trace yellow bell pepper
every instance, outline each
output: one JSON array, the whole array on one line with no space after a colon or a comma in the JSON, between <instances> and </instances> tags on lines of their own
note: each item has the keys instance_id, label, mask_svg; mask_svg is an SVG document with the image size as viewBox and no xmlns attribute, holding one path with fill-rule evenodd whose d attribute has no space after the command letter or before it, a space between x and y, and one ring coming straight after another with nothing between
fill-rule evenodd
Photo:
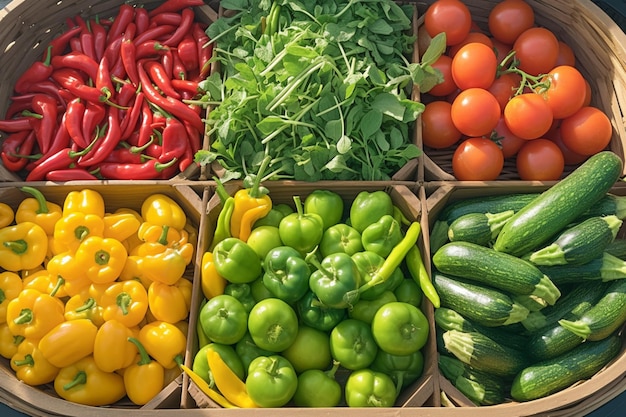
<instances>
[{"instance_id":1,"label":"yellow bell pepper","mask_svg":"<svg viewBox=\"0 0 626 417\"><path fill-rule=\"evenodd\" d=\"M194 249L191 244L185 244L178 248L171 248L155 243L144 243L136 252L141 259L136 260L140 265L143 275L152 281L160 282L171 285L178 281L184 274L188 264L190 264Z\"/></svg>"},{"instance_id":2,"label":"yellow bell pepper","mask_svg":"<svg viewBox=\"0 0 626 417\"><path fill-rule=\"evenodd\" d=\"M97 216L103 218L105 214L105 206L104 199L100 193L91 189L83 189L79 191L72 191L68 193L64 201L63 208L63 216L77 212L87 214L92 214Z\"/></svg>"},{"instance_id":3,"label":"yellow bell pepper","mask_svg":"<svg viewBox=\"0 0 626 417\"><path fill-rule=\"evenodd\" d=\"M147 277L142 268L143 261L143 257L135 255L131 255L127 257L124 267L121 272L119 279L120 281L133 280L139 281L143 285L146 290L148 290L153 281Z\"/></svg>"},{"instance_id":4,"label":"yellow bell pepper","mask_svg":"<svg viewBox=\"0 0 626 417\"><path fill-rule=\"evenodd\" d=\"M181 278L172 285L165 284L161 282L155 281L151 284L148 290L148 300L150 310L157 320L164 321L174 324L188 317L191 303L192 293L192 285L191 281L185 278Z\"/></svg>"},{"instance_id":5,"label":"yellow bell pepper","mask_svg":"<svg viewBox=\"0 0 626 417\"><path fill-rule=\"evenodd\" d=\"M67 293L65 289L65 280L62 276L50 274L46 269L33 273L23 279L23 288L35 289L43 293L48 294L57 298L63 298L67 296Z\"/></svg>"},{"instance_id":6,"label":"yellow bell pepper","mask_svg":"<svg viewBox=\"0 0 626 417\"><path fill-rule=\"evenodd\" d=\"M124 266L128 255L124 246L118 240L111 238L103 238L95 236L90 236L82 242L76 251L75 260L86 272L87 277L94 283L109 283L115 281L119 276Z\"/></svg>"},{"instance_id":7,"label":"yellow bell pepper","mask_svg":"<svg viewBox=\"0 0 626 417\"><path fill-rule=\"evenodd\" d=\"M157 243L165 246L176 247L188 242L188 233L185 229L178 230L166 225L158 225L146 222L142 222L138 230L137 234L140 240L144 242Z\"/></svg>"},{"instance_id":8,"label":"yellow bell pepper","mask_svg":"<svg viewBox=\"0 0 626 417\"><path fill-rule=\"evenodd\" d=\"M31 386L36 386L52 382L58 374L59 368L50 363L44 356L38 346L38 340L26 339L17 347L16 353L11 357L10 366L16 373L17 379Z\"/></svg>"},{"instance_id":9,"label":"yellow bell pepper","mask_svg":"<svg viewBox=\"0 0 626 417\"><path fill-rule=\"evenodd\" d=\"M103 316L103 308L90 293L86 289L66 300L64 316L66 321L81 319L88 319L97 327L102 326L105 322Z\"/></svg>"},{"instance_id":10,"label":"yellow bell pepper","mask_svg":"<svg viewBox=\"0 0 626 417\"><path fill-rule=\"evenodd\" d=\"M26 269L32 269L40 265L44 262L47 252L48 240L45 230L40 226L31 222L25 222L14 225L5 227L0 230L0 268L15 272Z\"/></svg>"},{"instance_id":11,"label":"yellow bell pepper","mask_svg":"<svg viewBox=\"0 0 626 417\"><path fill-rule=\"evenodd\" d=\"M104 309L103 316L106 321L116 319L130 328L139 324L143 319L148 309L148 297L146 289L137 281L130 280L126 281L113 282L105 289L100 298L100 303Z\"/></svg>"},{"instance_id":12,"label":"yellow bell pepper","mask_svg":"<svg viewBox=\"0 0 626 417\"><path fill-rule=\"evenodd\" d=\"M245 383L236 375L215 350L207 349L207 357L208 363L215 381L215 385L227 400L239 407L244 408L256 408L257 406L252 399L248 395Z\"/></svg>"},{"instance_id":13,"label":"yellow bell pepper","mask_svg":"<svg viewBox=\"0 0 626 417\"><path fill-rule=\"evenodd\" d=\"M5 227L13 223L14 218L14 212L12 207L5 203L0 202L0 228L1 228Z\"/></svg>"},{"instance_id":14,"label":"yellow bell pepper","mask_svg":"<svg viewBox=\"0 0 626 417\"><path fill-rule=\"evenodd\" d=\"M173 367L175 368L167 369L164 368L164 375L163 388L164 388L168 385L174 381L182 374L182 370L178 367Z\"/></svg>"},{"instance_id":15,"label":"yellow bell pepper","mask_svg":"<svg viewBox=\"0 0 626 417\"><path fill-rule=\"evenodd\" d=\"M171 228L179 230L184 229L187 221L186 215L184 211L176 201L164 194L156 193L145 199L141 207L141 215L145 222L163 226L167 225Z\"/></svg>"},{"instance_id":16,"label":"yellow bell pepper","mask_svg":"<svg viewBox=\"0 0 626 417\"><path fill-rule=\"evenodd\" d=\"M170 369L177 366L182 363L184 357L186 345L186 335L177 327L173 324L162 321L153 321L143 326L140 331L138 339L145 348L149 355L162 365L165 369Z\"/></svg>"},{"instance_id":17,"label":"yellow bell pepper","mask_svg":"<svg viewBox=\"0 0 626 417\"><path fill-rule=\"evenodd\" d=\"M0 272L0 323L6 323L7 307L10 301L18 297L23 288L22 278L16 273L10 271Z\"/></svg>"},{"instance_id":18,"label":"yellow bell pepper","mask_svg":"<svg viewBox=\"0 0 626 417\"><path fill-rule=\"evenodd\" d=\"M16 223L28 222L32 222L42 227L48 235L53 235L55 224L62 216L62 207L55 203L47 201L41 191L33 187L26 186L19 189L33 196L32 197L24 199L19 205L15 213L15 219Z\"/></svg>"},{"instance_id":19,"label":"yellow bell pepper","mask_svg":"<svg viewBox=\"0 0 626 417\"><path fill-rule=\"evenodd\" d=\"M159 362L152 359L140 341L136 338L130 337L129 341L135 344L139 353L138 357L138 361L126 368L123 375L126 392L128 397L134 404L143 405L150 401L153 398L163 389L165 377L165 372L164 368Z\"/></svg>"},{"instance_id":20,"label":"yellow bell pepper","mask_svg":"<svg viewBox=\"0 0 626 417\"><path fill-rule=\"evenodd\" d=\"M100 237L104 237L104 222L103 218L93 214L87 214L80 212L73 212L65 215L56 222L53 236L54 240L55 250L75 252L83 241L92 236Z\"/></svg>"},{"instance_id":21,"label":"yellow bell pepper","mask_svg":"<svg viewBox=\"0 0 626 417\"><path fill-rule=\"evenodd\" d=\"M7 308L7 322L11 331L14 335L19 335L33 339L40 339L53 328L64 321L64 306L62 301L57 298L33 289L25 289L20 292L19 296L11 301Z\"/></svg>"},{"instance_id":22,"label":"yellow bell pepper","mask_svg":"<svg viewBox=\"0 0 626 417\"><path fill-rule=\"evenodd\" d=\"M213 257L213 252L204 252L201 263L201 288L206 299L210 299L218 295L222 295L227 284L226 279L221 276L217 271Z\"/></svg>"},{"instance_id":23,"label":"yellow bell pepper","mask_svg":"<svg viewBox=\"0 0 626 417\"><path fill-rule=\"evenodd\" d=\"M104 372L98 368L92 356L88 356L67 367L60 369L58 374L54 381L54 388L56 393L62 398L68 401L89 406L102 406L112 404L122 399L126 394L123 377L116 373Z\"/></svg>"},{"instance_id":24,"label":"yellow bell pepper","mask_svg":"<svg viewBox=\"0 0 626 417\"><path fill-rule=\"evenodd\" d=\"M70 252L64 252L54 256L47 263L46 268L50 275L59 277L64 279L64 289L67 296L71 297L80 293L87 289L92 284L91 280L87 277L86 272L76 260L74 254Z\"/></svg>"},{"instance_id":25,"label":"yellow bell pepper","mask_svg":"<svg viewBox=\"0 0 626 417\"><path fill-rule=\"evenodd\" d=\"M57 325L41 338L38 346L45 358L53 365L57 367L62 368L70 365L78 360L90 355L93 353L94 343L98 329L89 319L74 319L76 320L66 321Z\"/></svg>"},{"instance_id":26,"label":"yellow bell pepper","mask_svg":"<svg viewBox=\"0 0 626 417\"><path fill-rule=\"evenodd\" d=\"M132 364L136 357L137 353L137 347L127 339L135 336L133 331L122 323L114 319L105 322L98 330L94 343L93 354L94 359L98 367L102 370L108 372L114 372L126 368Z\"/></svg>"},{"instance_id":27,"label":"yellow bell pepper","mask_svg":"<svg viewBox=\"0 0 626 417\"><path fill-rule=\"evenodd\" d=\"M113 238L121 242L137 233L142 222L133 214L128 212L117 212L115 213L107 213L103 218L104 228L103 237L108 238Z\"/></svg>"},{"instance_id":28,"label":"yellow bell pepper","mask_svg":"<svg viewBox=\"0 0 626 417\"><path fill-rule=\"evenodd\" d=\"M9 328L8 324L6 322L0 324L0 356L9 359L16 353L19 346L25 339L24 336L14 335Z\"/></svg>"}]
</instances>

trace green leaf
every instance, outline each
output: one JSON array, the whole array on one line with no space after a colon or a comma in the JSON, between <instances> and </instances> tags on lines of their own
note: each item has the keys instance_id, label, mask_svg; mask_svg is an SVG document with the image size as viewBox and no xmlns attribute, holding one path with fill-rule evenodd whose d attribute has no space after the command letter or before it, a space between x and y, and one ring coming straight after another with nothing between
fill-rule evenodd
<instances>
[{"instance_id":1,"label":"green leaf","mask_svg":"<svg viewBox=\"0 0 626 417\"><path fill-rule=\"evenodd\" d=\"M421 61L422 65L431 65L445 52L446 46L446 36L445 32L441 32L433 37L427 49L424 53Z\"/></svg>"},{"instance_id":2,"label":"green leaf","mask_svg":"<svg viewBox=\"0 0 626 417\"><path fill-rule=\"evenodd\" d=\"M377 109L372 109L366 113L361 120L360 127L361 134L363 139L367 139L379 131L382 125L383 113Z\"/></svg>"},{"instance_id":3,"label":"green leaf","mask_svg":"<svg viewBox=\"0 0 626 417\"><path fill-rule=\"evenodd\" d=\"M368 29L374 33L384 35L388 35L392 33L393 33L394 29L383 19L378 19L372 24L368 25Z\"/></svg>"},{"instance_id":4,"label":"green leaf","mask_svg":"<svg viewBox=\"0 0 626 417\"><path fill-rule=\"evenodd\" d=\"M352 145L352 141L348 136L344 135L343 135L337 143L337 150L341 155L348 153L351 149Z\"/></svg>"},{"instance_id":5,"label":"green leaf","mask_svg":"<svg viewBox=\"0 0 626 417\"><path fill-rule=\"evenodd\" d=\"M326 123L324 131L325 135L330 139L334 141L338 141L341 137L343 132L342 123L338 118L334 120L330 120Z\"/></svg>"},{"instance_id":6,"label":"green leaf","mask_svg":"<svg viewBox=\"0 0 626 417\"><path fill-rule=\"evenodd\" d=\"M199 164L203 166L205 165L209 165L210 164L218 158L218 154L217 153L206 150L198 150L194 156L194 162Z\"/></svg>"},{"instance_id":7,"label":"green leaf","mask_svg":"<svg viewBox=\"0 0 626 417\"><path fill-rule=\"evenodd\" d=\"M405 111L405 107L403 106L395 95L388 93L381 93L376 96L371 104L372 108L378 110L383 114L391 117L397 120L403 121Z\"/></svg>"},{"instance_id":8,"label":"green leaf","mask_svg":"<svg viewBox=\"0 0 626 417\"><path fill-rule=\"evenodd\" d=\"M261 120L256 126L263 135L268 135L284 125L285 124L285 120L278 116L274 115L270 115Z\"/></svg>"},{"instance_id":9,"label":"green leaf","mask_svg":"<svg viewBox=\"0 0 626 417\"><path fill-rule=\"evenodd\" d=\"M374 138L379 149L383 152L387 152L391 148L390 145L385 136L384 133L379 130L374 136Z\"/></svg>"}]
</instances>

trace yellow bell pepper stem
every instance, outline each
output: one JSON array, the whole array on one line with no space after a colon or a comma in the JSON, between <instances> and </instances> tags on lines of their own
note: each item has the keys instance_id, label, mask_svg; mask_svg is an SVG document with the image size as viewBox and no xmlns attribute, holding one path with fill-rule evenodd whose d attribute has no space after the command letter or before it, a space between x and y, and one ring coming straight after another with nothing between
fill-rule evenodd
<instances>
[{"instance_id":1,"label":"yellow bell pepper stem","mask_svg":"<svg viewBox=\"0 0 626 417\"><path fill-rule=\"evenodd\" d=\"M147 291L142 284L137 281L130 280L111 283L103 292L100 299L100 303L104 309L103 316L106 321L116 319L125 325L130 328L139 325L144 318L148 309L148 298Z\"/></svg>"},{"instance_id":2,"label":"yellow bell pepper stem","mask_svg":"<svg viewBox=\"0 0 626 417\"><path fill-rule=\"evenodd\" d=\"M148 297L149 309L157 320L168 322L174 324L188 317L191 303L192 293L192 285L191 281L185 278L181 278L172 285L168 285L161 282L155 281L151 284L148 290Z\"/></svg>"},{"instance_id":3,"label":"yellow bell pepper stem","mask_svg":"<svg viewBox=\"0 0 626 417\"><path fill-rule=\"evenodd\" d=\"M12 207L5 203L0 202L0 228L1 228L5 227L13 223L14 218L14 212Z\"/></svg>"},{"instance_id":4,"label":"yellow bell pepper stem","mask_svg":"<svg viewBox=\"0 0 626 417\"><path fill-rule=\"evenodd\" d=\"M88 319L97 327L102 326L105 322L103 316L103 307L97 302L95 298L90 295L88 291L83 291L67 299L65 306L64 316L67 321L81 319Z\"/></svg>"},{"instance_id":5,"label":"yellow bell pepper stem","mask_svg":"<svg viewBox=\"0 0 626 417\"><path fill-rule=\"evenodd\" d=\"M29 288L38 290L43 293L46 293L57 298L63 298L67 296L67 293L65 289L65 280L62 276L50 274L47 270L40 270L23 279L23 288Z\"/></svg>"},{"instance_id":6,"label":"yellow bell pepper stem","mask_svg":"<svg viewBox=\"0 0 626 417\"><path fill-rule=\"evenodd\" d=\"M188 233L183 229L181 230L175 229L167 225L158 225L147 222L142 222L137 233L140 240L144 242L157 243L165 246L174 247L186 243L188 238Z\"/></svg>"},{"instance_id":7,"label":"yellow bell pepper stem","mask_svg":"<svg viewBox=\"0 0 626 417\"><path fill-rule=\"evenodd\" d=\"M6 270L15 272L26 269L33 269L41 265L44 261L47 253L48 239L45 231L38 225L32 222L24 222L14 225L5 227L0 230L0 267Z\"/></svg>"},{"instance_id":8,"label":"yellow bell pepper stem","mask_svg":"<svg viewBox=\"0 0 626 417\"><path fill-rule=\"evenodd\" d=\"M102 237L115 239L121 242L136 234L142 222L132 213L128 212L117 212L115 213L107 213L103 218L104 229Z\"/></svg>"},{"instance_id":9,"label":"yellow bell pepper stem","mask_svg":"<svg viewBox=\"0 0 626 417\"><path fill-rule=\"evenodd\" d=\"M218 295L222 295L227 284L226 279L221 276L217 271L213 257L213 252L204 252L201 263L201 288L206 299L210 299Z\"/></svg>"},{"instance_id":10,"label":"yellow bell pepper stem","mask_svg":"<svg viewBox=\"0 0 626 417\"><path fill-rule=\"evenodd\" d=\"M92 214L87 214L79 212L66 214L56 222L53 235L55 242L55 246L58 250L75 252L80 244L89 237L93 236L100 237L104 236L104 219Z\"/></svg>"},{"instance_id":11,"label":"yellow bell pepper stem","mask_svg":"<svg viewBox=\"0 0 626 417\"><path fill-rule=\"evenodd\" d=\"M38 340L25 339L17 348L15 353L11 358L10 365L13 371L15 371L17 379L31 386L38 386L52 382L58 374L59 368L49 362L38 347Z\"/></svg>"},{"instance_id":12,"label":"yellow bell pepper stem","mask_svg":"<svg viewBox=\"0 0 626 417\"><path fill-rule=\"evenodd\" d=\"M137 349L135 345L127 340L135 335L133 331L122 323L116 320L108 320L98 329L94 343L93 356L96 363L99 369L108 372L118 371L126 368L132 364L136 357L137 353Z\"/></svg>"},{"instance_id":13,"label":"yellow bell pepper stem","mask_svg":"<svg viewBox=\"0 0 626 417\"><path fill-rule=\"evenodd\" d=\"M144 221L154 224L164 226L166 225L174 229L179 230L184 229L187 221L186 215L184 211L176 201L164 194L156 193L145 199L141 207L141 214Z\"/></svg>"},{"instance_id":14,"label":"yellow bell pepper stem","mask_svg":"<svg viewBox=\"0 0 626 417\"><path fill-rule=\"evenodd\" d=\"M21 223L27 221L35 223L42 227L48 235L53 235L55 223L62 217L62 207L55 203L47 201L45 197L41 191L33 187L25 186L19 189L31 195L33 197L24 199L19 205L15 213L15 219L16 223Z\"/></svg>"},{"instance_id":15,"label":"yellow bell pepper stem","mask_svg":"<svg viewBox=\"0 0 626 417\"><path fill-rule=\"evenodd\" d=\"M245 383L236 375L215 350L207 349L207 357L208 363L215 381L215 385L227 400L239 407L244 408L256 408L258 407L248 395Z\"/></svg>"},{"instance_id":16,"label":"yellow bell pepper stem","mask_svg":"<svg viewBox=\"0 0 626 417\"><path fill-rule=\"evenodd\" d=\"M89 319L75 319L77 320L66 321L59 324L49 331L45 336L40 339L38 346L45 358L53 365L59 368L62 368L70 365L76 361L92 354L95 340L98 329Z\"/></svg>"},{"instance_id":17,"label":"yellow bell pepper stem","mask_svg":"<svg viewBox=\"0 0 626 417\"><path fill-rule=\"evenodd\" d=\"M0 326L0 356L9 359L16 354L19 346L25 339L26 341L25 336L15 335L11 332L7 323L2 323Z\"/></svg>"},{"instance_id":18,"label":"yellow bell pepper stem","mask_svg":"<svg viewBox=\"0 0 626 417\"><path fill-rule=\"evenodd\" d=\"M23 288L23 282L21 277L17 273L9 271L0 273L0 323L6 323L7 307L10 301L18 297Z\"/></svg>"},{"instance_id":19,"label":"yellow bell pepper stem","mask_svg":"<svg viewBox=\"0 0 626 417\"><path fill-rule=\"evenodd\" d=\"M7 322L11 331L15 335L19 335L33 339L39 339L60 323L64 322L64 307L62 301L49 295L33 289L25 289L20 292L19 296L11 301L7 308Z\"/></svg>"},{"instance_id":20,"label":"yellow bell pepper stem","mask_svg":"<svg viewBox=\"0 0 626 417\"><path fill-rule=\"evenodd\" d=\"M95 236L90 236L81 243L76 252L75 257L76 261L86 272L87 277L94 283L100 284L113 282L118 278L125 264L128 255L126 249L120 241L112 238L103 238Z\"/></svg>"},{"instance_id":21,"label":"yellow bell pepper stem","mask_svg":"<svg viewBox=\"0 0 626 417\"><path fill-rule=\"evenodd\" d=\"M58 374L54 381L54 388L56 393L62 398L68 401L89 406L102 406L112 404L122 399L126 394L123 377L116 373L104 372L98 368L92 356L88 356L67 367L60 369Z\"/></svg>"},{"instance_id":22,"label":"yellow bell pepper stem","mask_svg":"<svg viewBox=\"0 0 626 417\"><path fill-rule=\"evenodd\" d=\"M150 357L145 348L137 338L131 337L127 340L135 345L139 353L137 362L129 366L124 372L124 381L127 394L129 399L136 405L144 405L157 395L163 388L165 377L165 370L162 365Z\"/></svg>"},{"instance_id":23,"label":"yellow bell pepper stem","mask_svg":"<svg viewBox=\"0 0 626 417\"><path fill-rule=\"evenodd\" d=\"M140 330L138 338L150 356L160 363L164 368L169 369L177 366L182 363L184 357L186 345L186 335L177 327L173 324L162 321L153 321L143 326Z\"/></svg>"},{"instance_id":24,"label":"yellow bell pepper stem","mask_svg":"<svg viewBox=\"0 0 626 417\"><path fill-rule=\"evenodd\" d=\"M100 193L91 189L81 189L83 190L69 192L65 198L62 210L65 217L68 214L77 212L87 214L92 214L97 216L103 218L105 214L105 204L104 199Z\"/></svg>"},{"instance_id":25,"label":"yellow bell pepper stem","mask_svg":"<svg viewBox=\"0 0 626 417\"><path fill-rule=\"evenodd\" d=\"M91 280L87 277L86 272L76 260L74 254L69 252L64 252L51 257L46 266L47 270L51 276L64 279L64 289L67 296L71 297L87 289L91 284Z\"/></svg>"},{"instance_id":26,"label":"yellow bell pepper stem","mask_svg":"<svg viewBox=\"0 0 626 417\"><path fill-rule=\"evenodd\" d=\"M190 378L196 385L199 389L218 405L224 408L240 408L233 404L229 401L217 391L212 389L206 381L191 369L184 365L179 365L182 369Z\"/></svg>"}]
</instances>

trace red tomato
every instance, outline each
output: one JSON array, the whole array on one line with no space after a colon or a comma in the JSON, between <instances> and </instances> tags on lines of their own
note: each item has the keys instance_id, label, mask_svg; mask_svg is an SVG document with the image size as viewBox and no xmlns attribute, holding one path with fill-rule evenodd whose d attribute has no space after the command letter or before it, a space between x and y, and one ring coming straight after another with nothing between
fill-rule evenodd
<instances>
[{"instance_id":1,"label":"red tomato","mask_svg":"<svg viewBox=\"0 0 626 417\"><path fill-rule=\"evenodd\" d=\"M591 104L591 100L592 96L591 86L587 80L585 78L585 99L583 103L583 107L588 106Z\"/></svg>"},{"instance_id":2,"label":"red tomato","mask_svg":"<svg viewBox=\"0 0 626 417\"><path fill-rule=\"evenodd\" d=\"M508 56L512 49L512 45L503 43L494 38L491 38L496 56L499 64L501 64L504 59Z\"/></svg>"},{"instance_id":3,"label":"red tomato","mask_svg":"<svg viewBox=\"0 0 626 417\"><path fill-rule=\"evenodd\" d=\"M519 175L522 180L550 181L558 180L562 175L564 168L564 158L560 149L553 141L543 138L528 141L521 147L517 154L516 161L517 170Z\"/></svg>"},{"instance_id":4,"label":"red tomato","mask_svg":"<svg viewBox=\"0 0 626 417\"><path fill-rule=\"evenodd\" d=\"M451 114L453 122L459 131L468 136L477 136L489 135L496 125L501 115L501 110L497 100L489 91L479 88L468 88L470 89L460 91L452 103Z\"/></svg>"},{"instance_id":5,"label":"red tomato","mask_svg":"<svg viewBox=\"0 0 626 417\"><path fill-rule=\"evenodd\" d=\"M495 79L498 64L496 56L492 48L482 43L469 43L459 49L458 53L453 57L452 61L451 70L453 79L456 85L462 90L475 87L486 89L492 84Z\"/></svg>"},{"instance_id":6,"label":"red tomato","mask_svg":"<svg viewBox=\"0 0 626 417\"><path fill-rule=\"evenodd\" d=\"M546 101L541 95L534 93L523 93L510 99L504 110L504 118L507 125L513 134L527 140L534 139L541 137L549 130L553 122L552 110L548 105Z\"/></svg>"},{"instance_id":7,"label":"red tomato","mask_svg":"<svg viewBox=\"0 0 626 417\"><path fill-rule=\"evenodd\" d=\"M504 157L498 145L489 139L480 137L472 137L461 142L453 154L452 165L453 173L457 180L464 181L488 181L495 180L500 174L504 165Z\"/></svg>"},{"instance_id":8,"label":"red tomato","mask_svg":"<svg viewBox=\"0 0 626 417\"><path fill-rule=\"evenodd\" d=\"M432 39L428 33L425 25L420 25L418 29L417 39L420 59L421 58L429 46Z\"/></svg>"},{"instance_id":9,"label":"red tomato","mask_svg":"<svg viewBox=\"0 0 626 417\"><path fill-rule=\"evenodd\" d=\"M513 73L504 73L494 80L493 84L488 89L496 98L498 101L502 110L503 110L508 102L514 95L520 85L521 79L520 75Z\"/></svg>"},{"instance_id":10,"label":"red tomato","mask_svg":"<svg viewBox=\"0 0 626 417\"><path fill-rule=\"evenodd\" d=\"M554 119L561 119L570 116L580 109L584 105L586 87L584 77L576 68L566 65L556 67L549 72L543 81L548 84L547 89L538 91L543 95L552 111Z\"/></svg>"},{"instance_id":11,"label":"red tomato","mask_svg":"<svg viewBox=\"0 0 626 417\"><path fill-rule=\"evenodd\" d=\"M429 90L428 93L434 96L439 97L447 96L456 90L457 86L454 81L451 72L452 58L447 55L441 55L432 65L433 68L438 69L442 73L444 81L442 83L438 84Z\"/></svg>"},{"instance_id":12,"label":"red tomato","mask_svg":"<svg viewBox=\"0 0 626 417\"><path fill-rule=\"evenodd\" d=\"M450 147L459 141L462 135L460 131L454 126L451 116L451 104L446 101L435 101L426 105L421 117L422 127L422 138L424 145L432 148L439 149Z\"/></svg>"},{"instance_id":13,"label":"red tomato","mask_svg":"<svg viewBox=\"0 0 626 417\"><path fill-rule=\"evenodd\" d=\"M550 131L546 134L546 138L554 142L560 149L563 155L565 165L578 165L585 161L588 157L588 155L581 155L574 152L568 148L564 144L561 136L560 125L558 127L550 129Z\"/></svg>"},{"instance_id":14,"label":"red tomato","mask_svg":"<svg viewBox=\"0 0 626 417\"><path fill-rule=\"evenodd\" d=\"M494 130L492 138L494 140L500 145L504 158L509 158L515 155L526 141L526 140L514 135L507 126L504 120L504 118L500 118Z\"/></svg>"},{"instance_id":15,"label":"red tomato","mask_svg":"<svg viewBox=\"0 0 626 417\"><path fill-rule=\"evenodd\" d=\"M463 41L457 44L450 47L447 54L451 57L454 57L459 50L464 46L470 43L474 43L475 42L484 44L488 46L493 49L493 41L488 36L481 32L472 31L468 35Z\"/></svg>"},{"instance_id":16,"label":"red tomato","mask_svg":"<svg viewBox=\"0 0 626 417\"><path fill-rule=\"evenodd\" d=\"M567 65L574 66L576 62L575 55L571 47L563 41L559 40L559 50L555 66L563 65Z\"/></svg>"},{"instance_id":17,"label":"red tomato","mask_svg":"<svg viewBox=\"0 0 626 417\"><path fill-rule=\"evenodd\" d=\"M531 6L523 0L505 0L495 5L491 10L488 16L488 22L489 30L494 37L504 43L512 44L520 34L534 25L534 12Z\"/></svg>"},{"instance_id":18,"label":"red tomato","mask_svg":"<svg viewBox=\"0 0 626 417\"><path fill-rule=\"evenodd\" d=\"M558 40L552 31L542 27L533 27L523 32L516 40L513 45L513 49L519 62L518 68L527 73L535 76L541 74L549 72L555 65L557 60L559 49Z\"/></svg>"},{"instance_id":19,"label":"red tomato","mask_svg":"<svg viewBox=\"0 0 626 417\"><path fill-rule=\"evenodd\" d=\"M562 120L561 125L561 137L566 147L579 154L584 155L592 155L601 151L609 145L612 135L612 128L610 120L606 114L599 109L591 106L582 107L582 108L572 115Z\"/></svg>"},{"instance_id":20,"label":"red tomato","mask_svg":"<svg viewBox=\"0 0 626 417\"><path fill-rule=\"evenodd\" d=\"M472 21L470 11L464 3L458 0L437 0L429 6L424 15L424 24L429 35L432 37L442 32L446 32L446 41L447 45L454 45L460 42L467 36L471 29Z\"/></svg>"}]
</instances>

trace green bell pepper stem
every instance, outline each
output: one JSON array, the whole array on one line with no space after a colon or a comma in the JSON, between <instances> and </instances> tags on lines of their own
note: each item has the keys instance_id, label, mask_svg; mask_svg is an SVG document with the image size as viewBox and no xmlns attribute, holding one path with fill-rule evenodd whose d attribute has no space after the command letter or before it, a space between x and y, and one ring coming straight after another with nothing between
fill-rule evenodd
<instances>
[{"instance_id":1,"label":"green bell pepper stem","mask_svg":"<svg viewBox=\"0 0 626 417\"><path fill-rule=\"evenodd\" d=\"M340 364L341 363L333 359L333 364L332 368L326 371L325 370L326 375L330 378L335 379L335 375L337 370L339 369Z\"/></svg>"},{"instance_id":2,"label":"green bell pepper stem","mask_svg":"<svg viewBox=\"0 0 626 417\"><path fill-rule=\"evenodd\" d=\"M414 247L421 232L421 227L419 222L412 222L402 240L393 249L380 268L375 273L371 280L360 287L357 291L361 293L374 286L382 283L387 280L400 265L412 247Z\"/></svg>"},{"instance_id":3,"label":"green bell pepper stem","mask_svg":"<svg viewBox=\"0 0 626 417\"><path fill-rule=\"evenodd\" d=\"M431 302L435 308L440 308L440 297L427 272L419 250L414 244L410 249L406 256L406 262L407 268L414 281L418 283L423 293Z\"/></svg>"},{"instance_id":4,"label":"green bell pepper stem","mask_svg":"<svg viewBox=\"0 0 626 417\"><path fill-rule=\"evenodd\" d=\"M223 205L226 201L230 196L223 184L217 177L213 177L213 179L216 183L216 192L222 203Z\"/></svg>"},{"instance_id":5,"label":"green bell pepper stem","mask_svg":"<svg viewBox=\"0 0 626 417\"><path fill-rule=\"evenodd\" d=\"M38 203L39 207L36 213L39 214L45 213L49 213L47 202L44 195L37 189L33 187L28 186L24 186L19 189L31 195L35 198Z\"/></svg>"},{"instance_id":6,"label":"green bell pepper stem","mask_svg":"<svg viewBox=\"0 0 626 417\"><path fill-rule=\"evenodd\" d=\"M235 202L233 196L228 196L224 202L223 200L223 206L218 217L216 228L211 244L209 251L212 251L215 246L218 243L227 238L232 237L230 231L230 225L231 219L234 209Z\"/></svg>"}]
</instances>

